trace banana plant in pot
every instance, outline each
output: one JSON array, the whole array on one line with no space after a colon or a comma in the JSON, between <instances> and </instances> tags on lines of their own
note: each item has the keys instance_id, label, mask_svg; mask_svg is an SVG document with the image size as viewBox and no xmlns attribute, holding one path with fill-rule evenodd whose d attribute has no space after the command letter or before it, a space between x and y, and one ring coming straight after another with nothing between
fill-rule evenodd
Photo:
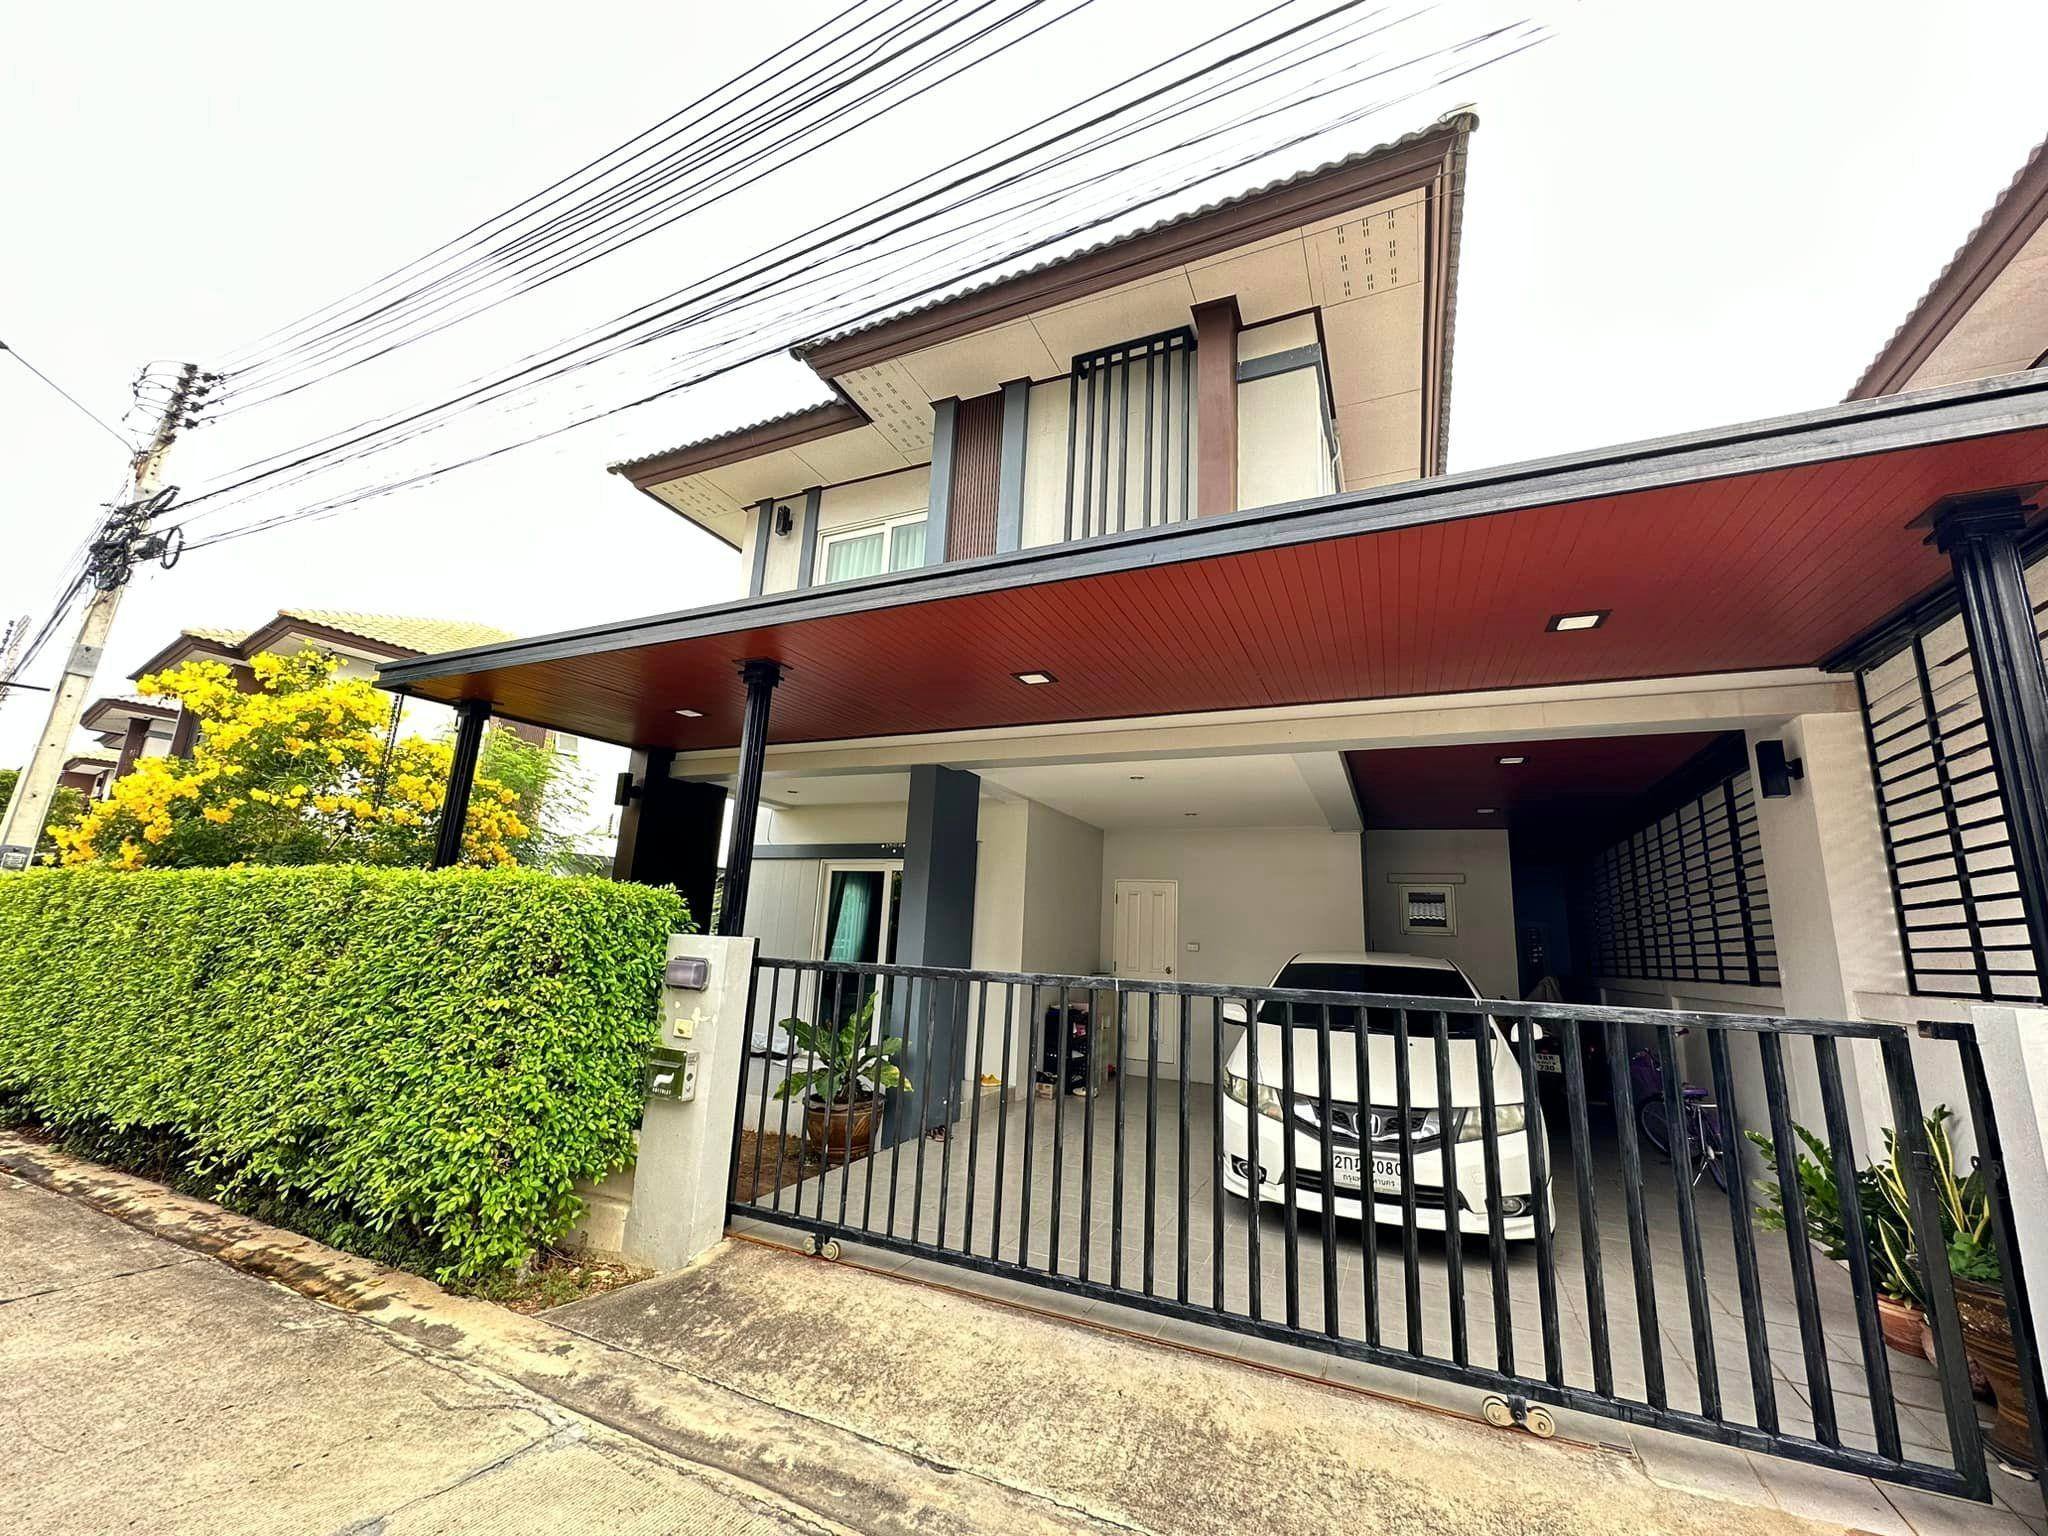
<instances>
[{"instance_id":1,"label":"banana plant in pot","mask_svg":"<svg viewBox=\"0 0 2048 1536\"><path fill-rule=\"evenodd\" d=\"M909 1080L895 1062L905 1048L902 1037L878 1038L873 1028L876 994L871 992L861 1006L839 1023L825 1018L814 1024L794 1015L780 1022L796 1044L791 1061L805 1061L805 1067L790 1071L773 1095L783 1101L802 1096L806 1149L829 1165L868 1155L881 1090L911 1091Z\"/></svg>"}]
</instances>

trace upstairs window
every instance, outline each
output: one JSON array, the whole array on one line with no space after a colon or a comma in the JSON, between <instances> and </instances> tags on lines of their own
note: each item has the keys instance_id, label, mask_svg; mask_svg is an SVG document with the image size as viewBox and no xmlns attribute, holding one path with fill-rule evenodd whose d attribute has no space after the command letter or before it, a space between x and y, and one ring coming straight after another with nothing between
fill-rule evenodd
<instances>
[{"instance_id":1,"label":"upstairs window","mask_svg":"<svg viewBox=\"0 0 2048 1536\"><path fill-rule=\"evenodd\" d=\"M1195 335L1186 327L1075 357L1070 391L1065 536L1069 540L1187 520L1192 514Z\"/></svg>"},{"instance_id":2,"label":"upstairs window","mask_svg":"<svg viewBox=\"0 0 2048 1536\"><path fill-rule=\"evenodd\" d=\"M918 568L925 564L926 510L922 509L880 522L824 533L820 535L815 582L832 583Z\"/></svg>"}]
</instances>

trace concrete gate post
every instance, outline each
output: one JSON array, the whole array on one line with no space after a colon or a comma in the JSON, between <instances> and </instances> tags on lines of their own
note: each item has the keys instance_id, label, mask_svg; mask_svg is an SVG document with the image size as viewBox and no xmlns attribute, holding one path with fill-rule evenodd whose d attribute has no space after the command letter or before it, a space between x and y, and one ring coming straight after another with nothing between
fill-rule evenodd
<instances>
[{"instance_id":1,"label":"concrete gate post","mask_svg":"<svg viewBox=\"0 0 2048 1536\"><path fill-rule=\"evenodd\" d=\"M2017 1244L2026 1264L2026 1300L2037 1340L2048 1340L2048 1009L1977 1004L1970 1011L1996 1127Z\"/></svg>"},{"instance_id":2,"label":"concrete gate post","mask_svg":"<svg viewBox=\"0 0 2048 1536\"><path fill-rule=\"evenodd\" d=\"M696 1055L694 1090L688 1099L652 1098L646 1104L620 1250L627 1263L658 1269L680 1268L721 1240L725 1229L738 1088L751 1031L748 1014L757 941L753 938L678 934L669 940L668 960L701 959L706 962L702 989L663 984L661 1007L661 1045Z\"/></svg>"}]
</instances>

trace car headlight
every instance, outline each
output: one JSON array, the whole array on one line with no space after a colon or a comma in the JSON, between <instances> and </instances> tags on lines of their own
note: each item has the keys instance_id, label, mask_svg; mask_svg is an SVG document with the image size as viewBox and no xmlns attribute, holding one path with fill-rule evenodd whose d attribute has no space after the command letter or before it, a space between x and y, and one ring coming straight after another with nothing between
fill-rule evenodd
<instances>
[{"instance_id":1,"label":"car headlight","mask_svg":"<svg viewBox=\"0 0 2048 1536\"><path fill-rule=\"evenodd\" d=\"M1261 1083L1256 1086L1256 1112L1278 1122L1283 1119L1279 1092L1271 1086ZM1225 1068L1225 1092L1228 1097L1239 1104L1252 1107L1252 1085L1249 1080Z\"/></svg>"},{"instance_id":2,"label":"car headlight","mask_svg":"<svg viewBox=\"0 0 2048 1536\"><path fill-rule=\"evenodd\" d=\"M1519 1103L1495 1106L1492 1129L1497 1136L1523 1131L1526 1125L1525 1107ZM1483 1135L1482 1112L1477 1110L1462 1110L1456 1114L1457 1125L1456 1138L1459 1143L1481 1140Z\"/></svg>"}]
</instances>

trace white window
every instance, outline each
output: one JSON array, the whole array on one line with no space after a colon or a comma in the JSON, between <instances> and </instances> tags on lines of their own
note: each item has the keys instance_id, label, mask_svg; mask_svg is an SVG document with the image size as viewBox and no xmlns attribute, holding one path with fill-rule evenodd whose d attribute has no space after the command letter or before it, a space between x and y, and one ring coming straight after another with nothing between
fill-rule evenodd
<instances>
[{"instance_id":1,"label":"white window","mask_svg":"<svg viewBox=\"0 0 2048 1536\"><path fill-rule=\"evenodd\" d=\"M814 579L818 583L832 583L916 568L926 564L925 539L928 512L922 509L879 522L822 534Z\"/></svg>"}]
</instances>

